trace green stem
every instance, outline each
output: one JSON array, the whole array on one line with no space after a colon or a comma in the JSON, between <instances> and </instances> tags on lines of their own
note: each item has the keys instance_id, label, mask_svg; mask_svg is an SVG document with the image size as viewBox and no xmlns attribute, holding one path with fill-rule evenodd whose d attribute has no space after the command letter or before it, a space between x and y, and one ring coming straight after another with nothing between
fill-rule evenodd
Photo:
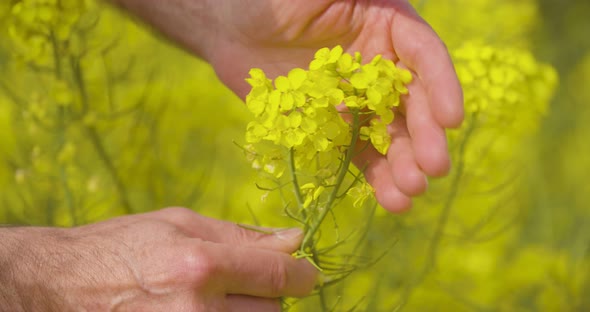
<instances>
[{"instance_id":1,"label":"green stem","mask_svg":"<svg viewBox=\"0 0 590 312\"><path fill-rule=\"evenodd\" d=\"M97 152L99 157L105 166L115 185L118 195L119 193L120 203L125 210L126 213L129 214L133 212L129 199L127 197L127 192L124 184L108 154L105 149L104 145L96 131L93 127L87 126L85 128L91 143L94 147Z\"/></svg>"},{"instance_id":2,"label":"green stem","mask_svg":"<svg viewBox=\"0 0 590 312\"><path fill-rule=\"evenodd\" d=\"M66 203L72 219L72 226L80 225L79 224L76 209L73 196L68 184L68 179L67 175L66 170L63 165L59 166L60 181L62 185L64 192Z\"/></svg>"},{"instance_id":3,"label":"green stem","mask_svg":"<svg viewBox=\"0 0 590 312\"><path fill-rule=\"evenodd\" d=\"M84 77L82 72L80 64L80 60L72 56L70 59L70 66L74 77L74 81L75 81L78 88L82 106L78 117L83 118L89 108L88 94L86 88Z\"/></svg>"},{"instance_id":4,"label":"green stem","mask_svg":"<svg viewBox=\"0 0 590 312\"><path fill-rule=\"evenodd\" d=\"M72 225L77 225L78 223L76 208L74 204L74 197L68 185L68 176L65 168L63 164L59 164L59 179L63 189L66 203L72 219ZM50 31L50 36L55 68L54 69L54 73L55 79L60 80L62 79L61 59L59 53L58 43L53 31ZM64 147L66 143L67 131L66 117L67 109L61 106L58 109L59 128L58 137L60 149Z\"/></svg>"},{"instance_id":5,"label":"green stem","mask_svg":"<svg viewBox=\"0 0 590 312\"><path fill-rule=\"evenodd\" d=\"M353 111L352 135L351 142L347 150L345 158L339 172L333 191L331 192L326 205L311 227L309 231L306 231L300 250L304 253L306 247L310 247L313 237L319 229L325 218L331 210L334 203L338 196L340 188L349 169L354 153L354 147L359 137L360 132L359 127L359 117L357 111Z\"/></svg>"},{"instance_id":6,"label":"green stem","mask_svg":"<svg viewBox=\"0 0 590 312\"><path fill-rule=\"evenodd\" d=\"M325 289L324 287L319 287L318 292L318 296L321 308L322 308L322 311L330 311L328 308L327 300L326 296ZM319 263L319 259L317 254L314 253L313 258L313 262L315 263Z\"/></svg>"},{"instance_id":7,"label":"green stem","mask_svg":"<svg viewBox=\"0 0 590 312\"><path fill-rule=\"evenodd\" d=\"M440 215L432 238L429 245L427 258L422 270L414 281L408 284L402 297L400 304L396 309L397 312L402 309L409 301L414 288L420 284L431 270L436 264L436 257L442 238L444 230L446 226L459 191L460 182L463 176L465 167L464 158L466 148L475 128L477 114L475 113L471 116L469 125L465 132L464 138L460 144L458 150L457 167L451 183L451 187L450 192L444 204Z\"/></svg>"},{"instance_id":8,"label":"green stem","mask_svg":"<svg viewBox=\"0 0 590 312\"><path fill-rule=\"evenodd\" d=\"M323 287L321 287L318 291L318 295L322 311L330 311L327 304L326 296L325 291Z\"/></svg>"},{"instance_id":9,"label":"green stem","mask_svg":"<svg viewBox=\"0 0 590 312\"><path fill-rule=\"evenodd\" d=\"M294 157L294 150L292 147L289 151L289 167L291 175L295 195L300 209L303 209L303 202L304 204L303 198L300 191L300 187L298 181L296 173L296 169Z\"/></svg>"},{"instance_id":10,"label":"green stem","mask_svg":"<svg viewBox=\"0 0 590 312\"><path fill-rule=\"evenodd\" d=\"M61 59L59 53L58 47L58 43L53 30L51 30L49 35L51 42L53 55L55 71L55 75L57 79L61 79L62 77L62 70Z\"/></svg>"}]
</instances>

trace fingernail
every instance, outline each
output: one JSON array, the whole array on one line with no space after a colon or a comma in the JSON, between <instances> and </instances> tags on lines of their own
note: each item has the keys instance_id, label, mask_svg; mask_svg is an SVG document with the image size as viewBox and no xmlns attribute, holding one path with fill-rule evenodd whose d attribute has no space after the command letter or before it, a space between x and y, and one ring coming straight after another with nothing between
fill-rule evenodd
<instances>
[{"instance_id":1,"label":"fingernail","mask_svg":"<svg viewBox=\"0 0 590 312\"><path fill-rule=\"evenodd\" d=\"M279 239L284 240L292 240L300 237L303 235L303 231L299 228L291 228L283 230L276 232L275 233L275 234Z\"/></svg>"}]
</instances>

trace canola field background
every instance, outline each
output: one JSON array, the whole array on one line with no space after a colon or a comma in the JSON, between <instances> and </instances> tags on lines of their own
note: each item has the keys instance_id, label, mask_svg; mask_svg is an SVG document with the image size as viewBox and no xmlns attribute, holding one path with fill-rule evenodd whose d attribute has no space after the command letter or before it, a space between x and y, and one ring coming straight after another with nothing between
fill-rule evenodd
<instances>
[{"instance_id":1,"label":"canola field background","mask_svg":"<svg viewBox=\"0 0 590 312\"><path fill-rule=\"evenodd\" d=\"M445 41L453 56L466 94L466 121L462 128L448 133L454 165L449 177L430 181L429 193L417 199L411 212L398 215L340 207L333 216L342 232L351 232L361 222L367 229L339 259L359 263L345 280L325 288L321 301L316 295L292 304L296 311L590 311L590 140L590 2L586 0L415 0L414 5ZM236 222L280 227L295 225L284 215L278 200L255 188L256 175L235 143L241 143L250 116L242 102L218 82L210 66L167 43L119 12L93 1L62 0L62 10L51 9L51 1L3 1L0 7L0 223L65 226L85 224L125 214L143 212L170 206L184 206L206 215ZM52 28L51 41L33 34Z\"/></svg>"}]
</instances>

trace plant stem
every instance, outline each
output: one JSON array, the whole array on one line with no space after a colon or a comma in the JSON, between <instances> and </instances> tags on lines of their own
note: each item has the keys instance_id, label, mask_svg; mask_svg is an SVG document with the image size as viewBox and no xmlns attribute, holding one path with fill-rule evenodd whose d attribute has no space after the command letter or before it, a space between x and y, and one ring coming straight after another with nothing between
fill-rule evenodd
<instances>
[{"instance_id":1,"label":"plant stem","mask_svg":"<svg viewBox=\"0 0 590 312\"><path fill-rule=\"evenodd\" d=\"M294 157L294 150L292 147L289 151L289 167L290 171L295 194L298 205L302 210L303 208L303 204L304 202L301 193L296 173L296 169Z\"/></svg>"},{"instance_id":2,"label":"plant stem","mask_svg":"<svg viewBox=\"0 0 590 312\"><path fill-rule=\"evenodd\" d=\"M125 213L129 214L133 212L133 210L129 200L127 196L127 192L124 184L108 154L100 137L94 128L90 126L86 126L85 128L91 143L97 152L100 159L105 166L115 185L118 195L119 193L120 203L125 211Z\"/></svg>"},{"instance_id":3,"label":"plant stem","mask_svg":"<svg viewBox=\"0 0 590 312\"><path fill-rule=\"evenodd\" d=\"M78 222L76 208L74 204L74 197L68 184L68 176L64 164L58 164L59 172L59 179L63 189L65 198L66 205L72 219L72 226L78 225ZM67 108L60 106L58 109L58 116L59 126L58 137L60 149L64 147L66 143L67 131L67 127L68 127L66 118ZM51 44L54 61L54 75L56 80L61 80L62 78L61 59L59 53L58 43L52 29L50 33Z\"/></svg>"},{"instance_id":4,"label":"plant stem","mask_svg":"<svg viewBox=\"0 0 590 312\"><path fill-rule=\"evenodd\" d=\"M360 131L359 127L360 125L358 111L352 111L353 118L352 129L352 135L351 142L346 152L345 158L339 172L334 188L330 194L327 203L319 216L312 225L308 232L307 230L300 249L303 253L306 247L310 247L313 237L319 229L325 218L331 210L334 203L338 195L341 186L347 173L354 154L354 147L359 138Z\"/></svg>"},{"instance_id":5,"label":"plant stem","mask_svg":"<svg viewBox=\"0 0 590 312\"><path fill-rule=\"evenodd\" d=\"M436 264L436 257L444 231L459 191L460 182L463 176L465 166L464 159L466 148L475 128L477 115L475 112L470 118L470 122L465 132L464 138L461 142L459 146L458 152L457 167L451 183L451 187L450 192L444 204L433 235L429 245L427 258L422 270L418 275L405 289L400 303L394 311L400 311L409 301L413 291L424 279L431 270Z\"/></svg>"}]
</instances>

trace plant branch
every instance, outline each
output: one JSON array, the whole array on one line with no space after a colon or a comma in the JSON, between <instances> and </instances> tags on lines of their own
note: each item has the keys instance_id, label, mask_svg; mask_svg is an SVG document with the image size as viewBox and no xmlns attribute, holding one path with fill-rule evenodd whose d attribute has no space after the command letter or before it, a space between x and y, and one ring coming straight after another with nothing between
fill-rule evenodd
<instances>
[{"instance_id":1,"label":"plant branch","mask_svg":"<svg viewBox=\"0 0 590 312\"><path fill-rule=\"evenodd\" d=\"M318 218L306 233L300 250L303 252L306 247L310 247L313 237L318 231L320 226L332 207L338 195L341 186L347 173L354 154L354 145L358 140L360 132L359 116L357 111L353 111L352 135L351 142L346 152L345 158L339 172L334 188L331 192L325 207Z\"/></svg>"},{"instance_id":2,"label":"plant branch","mask_svg":"<svg viewBox=\"0 0 590 312\"><path fill-rule=\"evenodd\" d=\"M105 149L104 145L96 131L96 129L90 126L86 126L85 128L91 143L97 152L100 159L102 161L111 177L115 185L116 190L119 195L120 203L125 210L128 215L134 211L127 196L127 192L124 184L108 154Z\"/></svg>"},{"instance_id":3,"label":"plant branch","mask_svg":"<svg viewBox=\"0 0 590 312\"><path fill-rule=\"evenodd\" d=\"M450 192L445 201L430 243L427 254L426 262L421 271L413 282L409 283L405 289L399 305L395 310L399 312L410 300L413 290L421 283L436 264L436 257L442 238L444 230L446 226L454 204L459 192L459 188L465 167L464 159L466 148L475 128L477 113L473 113L471 117L463 139L459 146L457 163L457 168L451 182L451 187Z\"/></svg>"}]
</instances>

